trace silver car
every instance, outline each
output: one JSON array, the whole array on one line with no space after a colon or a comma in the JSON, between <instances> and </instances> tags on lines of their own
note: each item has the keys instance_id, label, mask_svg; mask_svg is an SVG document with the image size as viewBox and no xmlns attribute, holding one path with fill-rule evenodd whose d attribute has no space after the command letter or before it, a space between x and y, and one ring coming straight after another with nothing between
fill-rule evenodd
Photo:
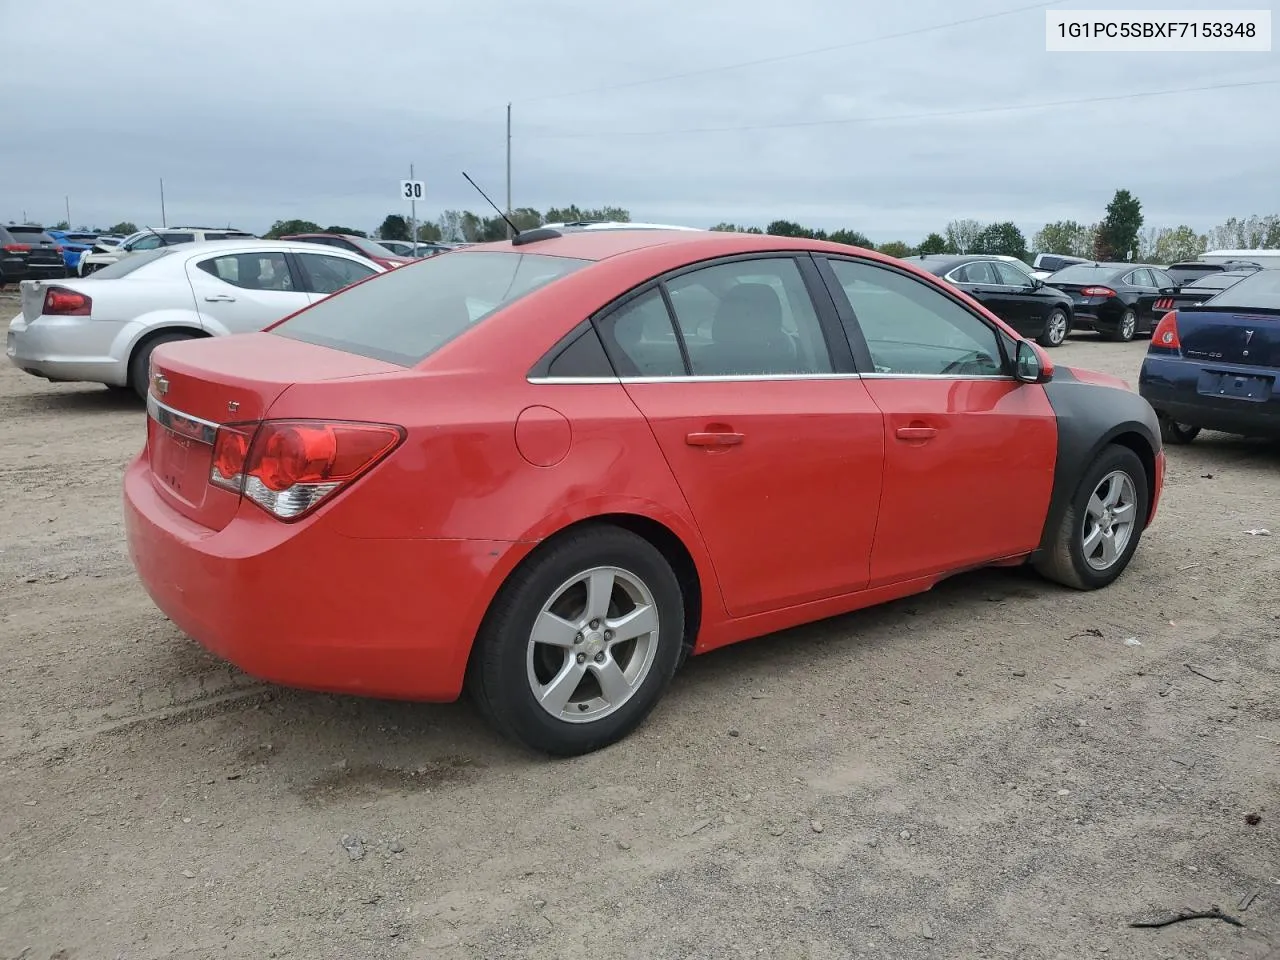
<instances>
[{"instance_id":1,"label":"silver car","mask_svg":"<svg viewBox=\"0 0 1280 960\"><path fill-rule=\"evenodd\" d=\"M146 395L150 353L158 344L176 340L256 331L347 286L386 269L357 254L307 243L250 239L173 245L136 253L83 279L21 282L22 312L9 323L6 350L10 361L25 372L56 382L89 381Z\"/></svg>"}]
</instances>

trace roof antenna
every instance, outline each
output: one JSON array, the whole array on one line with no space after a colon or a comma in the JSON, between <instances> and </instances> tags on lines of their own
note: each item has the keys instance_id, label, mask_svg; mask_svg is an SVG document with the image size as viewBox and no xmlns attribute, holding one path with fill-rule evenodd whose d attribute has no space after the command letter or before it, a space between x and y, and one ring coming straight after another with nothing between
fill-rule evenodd
<instances>
[{"instance_id":1,"label":"roof antenna","mask_svg":"<svg viewBox=\"0 0 1280 960\"><path fill-rule=\"evenodd\" d=\"M481 195L499 215L513 231L513 236L518 237L521 232L514 223L484 192L469 176L465 171L461 171L464 177Z\"/></svg>"}]
</instances>

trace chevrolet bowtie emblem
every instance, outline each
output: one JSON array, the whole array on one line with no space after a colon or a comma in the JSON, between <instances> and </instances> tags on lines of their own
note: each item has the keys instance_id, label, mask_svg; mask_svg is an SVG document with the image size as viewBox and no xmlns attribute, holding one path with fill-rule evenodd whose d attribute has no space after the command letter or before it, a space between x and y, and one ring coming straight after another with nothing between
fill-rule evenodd
<instances>
[{"instance_id":1,"label":"chevrolet bowtie emblem","mask_svg":"<svg viewBox=\"0 0 1280 960\"><path fill-rule=\"evenodd\" d=\"M157 393L162 396L166 394L170 386L168 379L161 374L156 374L153 380L153 384Z\"/></svg>"}]
</instances>

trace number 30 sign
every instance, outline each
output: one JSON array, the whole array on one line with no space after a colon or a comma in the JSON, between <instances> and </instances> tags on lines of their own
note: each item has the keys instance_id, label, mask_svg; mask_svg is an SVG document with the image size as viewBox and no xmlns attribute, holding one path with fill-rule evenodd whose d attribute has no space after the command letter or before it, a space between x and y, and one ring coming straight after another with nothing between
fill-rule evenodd
<instances>
[{"instance_id":1,"label":"number 30 sign","mask_svg":"<svg viewBox=\"0 0 1280 960\"><path fill-rule=\"evenodd\" d=\"M416 200L422 199L425 195L424 185L422 181L412 180L400 180L401 195L403 199Z\"/></svg>"}]
</instances>

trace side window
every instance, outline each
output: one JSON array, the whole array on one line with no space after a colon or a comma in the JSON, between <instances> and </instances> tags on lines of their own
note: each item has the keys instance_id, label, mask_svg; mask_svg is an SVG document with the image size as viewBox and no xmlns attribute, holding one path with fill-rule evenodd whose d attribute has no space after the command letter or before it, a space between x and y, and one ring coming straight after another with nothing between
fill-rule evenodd
<instances>
[{"instance_id":1,"label":"side window","mask_svg":"<svg viewBox=\"0 0 1280 960\"><path fill-rule=\"evenodd\" d=\"M1151 270L1155 286L1161 289L1172 287L1177 285L1173 278L1163 271L1157 270Z\"/></svg>"},{"instance_id":2,"label":"side window","mask_svg":"<svg viewBox=\"0 0 1280 960\"><path fill-rule=\"evenodd\" d=\"M1123 277L1122 282L1134 286L1149 286L1146 270L1138 269L1130 272Z\"/></svg>"},{"instance_id":3,"label":"side window","mask_svg":"<svg viewBox=\"0 0 1280 960\"><path fill-rule=\"evenodd\" d=\"M554 378L608 378L612 379L615 375L598 336L593 326L588 325L587 329L555 355L548 366L546 376Z\"/></svg>"},{"instance_id":4,"label":"side window","mask_svg":"<svg viewBox=\"0 0 1280 960\"><path fill-rule=\"evenodd\" d=\"M1015 287L1026 287L1030 285L1030 276L1013 265L1002 261L990 265L995 269L999 276L1002 284Z\"/></svg>"},{"instance_id":5,"label":"side window","mask_svg":"<svg viewBox=\"0 0 1280 960\"><path fill-rule=\"evenodd\" d=\"M877 373L903 375L1000 376L1005 374L997 333L983 321L923 281L880 266L832 259L829 263L855 314L857 326L865 339Z\"/></svg>"},{"instance_id":6,"label":"side window","mask_svg":"<svg viewBox=\"0 0 1280 960\"><path fill-rule=\"evenodd\" d=\"M368 267L345 258L317 253L317 254L298 252L296 256L302 265L304 288L311 292L329 295L376 272Z\"/></svg>"},{"instance_id":7,"label":"side window","mask_svg":"<svg viewBox=\"0 0 1280 960\"><path fill-rule=\"evenodd\" d=\"M791 257L747 260L715 265L677 276L666 284L688 355L693 376L789 375L830 373L834 371L815 309L797 264Z\"/></svg>"},{"instance_id":8,"label":"side window","mask_svg":"<svg viewBox=\"0 0 1280 960\"><path fill-rule=\"evenodd\" d=\"M137 251L155 249L162 245L162 241L160 237L154 234L150 234L140 238L131 244L127 249L133 251Z\"/></svg>"},{"instance_id":9,"label":"side window","mask_svg":"<svg viewBox=\"0 0 1280 960\"><path fill-rule=\"evenodd\" d=\"M953 273L953 277L957 282L973 284L995 284L999 282L991 264L985 261L977 261L965 265L959 268Z\"/></svg>"},{"instance_id":10,"label":"side window","mask_svg":"<svg viewBox=\"0 0 1280 960\"><path fill-rule=\"evenodd\" d=\"M199 269L229 284L245 289L283 291L291 291L295 289L285 256L278 252L254 252L256 253L233 254L206 259L198 263Z\"/></svg>"},{"instance_id":11,"label":"side window","mask_svg":"<svg viewBox=\"0 0 1280 960\"><path fill-rule=\"evenodd\" d=\"M189 233L164 234L164 245L173 245L194 242L196 238L194 234Z\"/></svg>"},{"instance_id":12,"label":"side window","mask_svg":"<svg viewBox=\"0 0 1280 960\"><path fill-rule=\"evenodd\" d=\"M660 290L655 288L628 302L605 317L600 324L601 335L621 377L659 377L684 376L686 372L678 340Z\"/></svg>"}]
</instances>

